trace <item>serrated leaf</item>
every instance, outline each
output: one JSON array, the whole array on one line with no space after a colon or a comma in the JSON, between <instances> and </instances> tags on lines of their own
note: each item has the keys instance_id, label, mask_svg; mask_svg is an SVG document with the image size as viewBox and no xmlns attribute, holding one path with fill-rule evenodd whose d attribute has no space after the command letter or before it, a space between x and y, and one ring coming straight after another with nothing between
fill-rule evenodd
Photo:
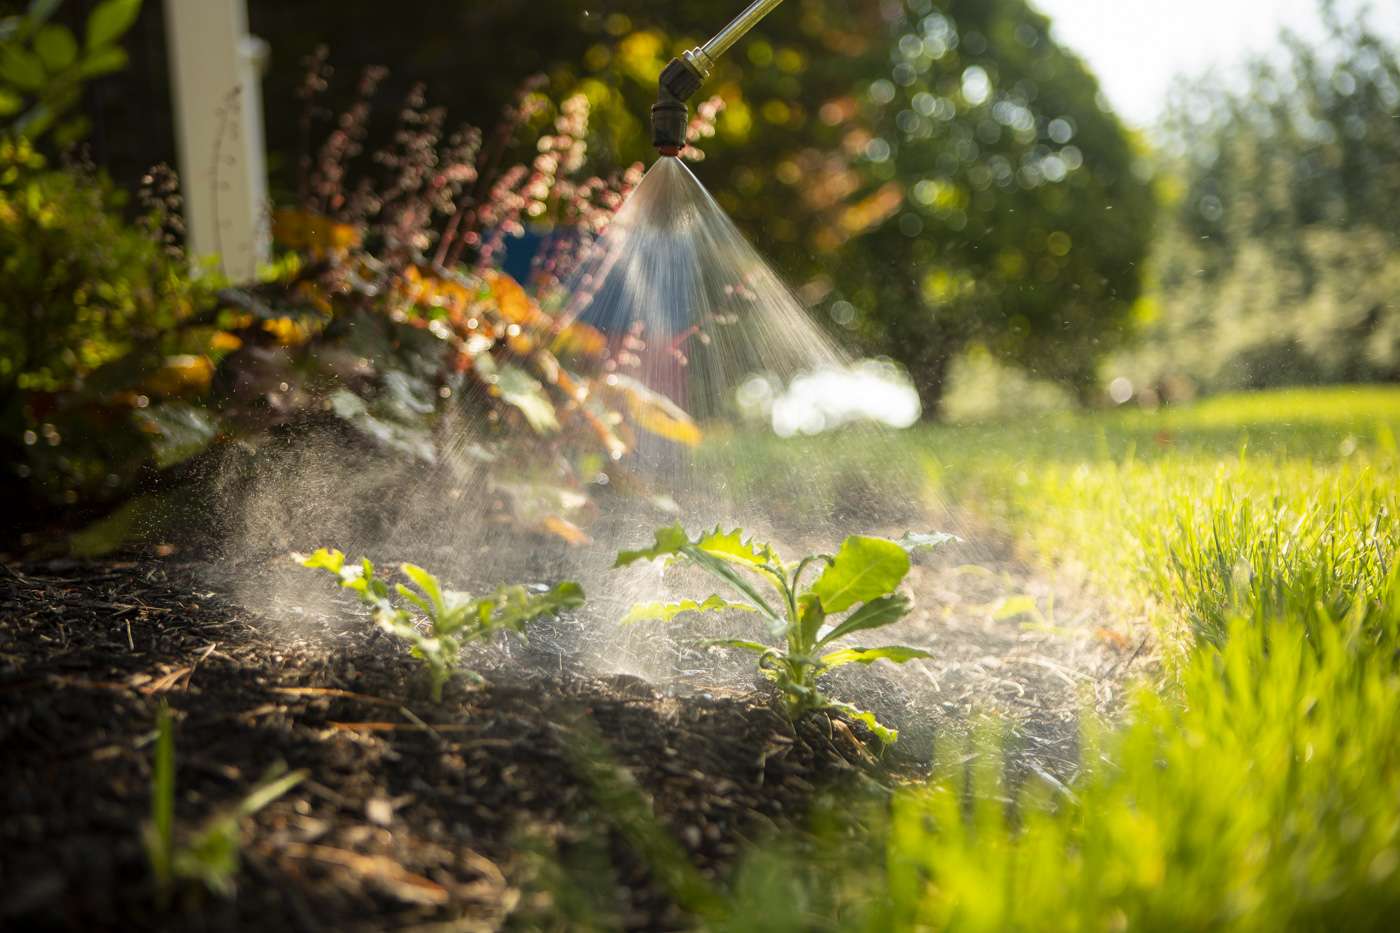
<instances>
[{"instance_id":1,"label":"serrated leaf","mask_svg":"<svg viewBox=\"0 0 1400 933\"><path fill-rule=\"evenodd\" d=\"M627 566L639 560L649 560L679 554L689 543L689 538L682 526L678 523L658 529L654 532L654 542L651 547L618 552L613 568Z\"/></svg>"},{"instance_id":2,"label":"serrated leaf","mask_svg":"<svg viewBox=\"0 0 1400 933\"><path fill-rule=\"evenodd\" d=\"M339 575L345 563L345 555L338 549L319 548L309 556L296 554L292 556L301 566L312 569L325 569L334 574Z\"/></svg>"},{"instance_id":3,"label":"serrated leaf","mask_svg":"<svg viewBox=\"0 0 1400 933\"><path fill-rule=\"evenodd\" d=\"M894 592L910 568L909 554L898 543L882 538L854 535L845 539L832 561L808 591L820 599L824 610L829 614L841 613L855 605Z\"/></svg>"},{"instance_id":4,"label":"serrated leaf","mask_svg":"<svg viewBox=\"0 0 1400 933\"><path fill-rule=\"evenodd\" d=\"M671 603L657 602L645 603L634 605L622 620L622 624L630 624L641 621L671 621L678 615L690 612L698 613L732 609L750 612L758 611L756 607L745 603L727 601L717 595L712 595L698 603L693 599L684 599Z\"/></svg>"},{"instance_id":5,"label":"serrated leaf","mask_svg":"<svg viewBox=\"0 0 1400 933\"><path fill-rule=\"evenodd\" d=\"M853 612L819 639L817 645L821 646L854 632L879 628L896 622L909 611L910 605L909 599L901 594L894 594L869 601Z\"/></svg>"},{"instance_id":6,"label":"serrated leaf","mask_svg":"<svg viewBox=\"0 0 1400 933\"><path fill-rule=\"evenodd\" d=\"M923 549L935 549L946 544L961 542L960 538L955 535L939 532L921 533L907 532L895 542L910 553Z\"/></svg>"},{"instance_id":7,"label":"serrated leaf","mask_svg":"<svg viewBox=\"0 0 1400 933\"><path fill-rule=\"evenodd\" d=\"M93 11L88 18L86 25L86 46L89 51L94 51L117 40L133 25L141 7L141 0L104 0Z\"/></svg>"},{"instance_id":8,"label":"serrated leaf","mask_svg":"<svg viewBox=\"0 0 1400 933\"><path fill-rule=\"evenodd\" d=\"M692 543L695 548L722 560L757 567L762 567L768 564L780 564L779 559L771 547L765 544L755 544L752 539L746 540L742 539L742 529L736 528L726 532L717 527Z\"/></svg>"},{"instance_id":9,"label":"serrated leaf","mask_svg":"<svg viewBox=\"0 0 1400 933\"><path fill-rule=\"evenodd\" d=\"M893 645L874 648L847 648L828 653L819 659L824 668L831 669L853 663L870 664L878 660L888 660L899 665L911 660L932 657L929 652L911 647Z\"/></svg>"}]
</instances>

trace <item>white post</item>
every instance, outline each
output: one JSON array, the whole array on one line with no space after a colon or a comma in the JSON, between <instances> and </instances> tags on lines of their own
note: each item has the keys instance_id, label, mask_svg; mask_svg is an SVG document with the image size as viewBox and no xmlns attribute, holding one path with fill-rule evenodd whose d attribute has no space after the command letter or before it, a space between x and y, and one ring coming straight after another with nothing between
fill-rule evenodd
<instances>
[{"instance_id":1,"label":"white post","mask_svg":"<svg viewBox=\"0 0 1400 933\"><path fill-rule=\"evenodd\" d=\"M248 34L245 0L164 0L178 154L189 252L196 260L216 254L225 273L235 281L249 281L268 254L267 189L259 75L266 45Z\"/></svg>"}]
</instances>

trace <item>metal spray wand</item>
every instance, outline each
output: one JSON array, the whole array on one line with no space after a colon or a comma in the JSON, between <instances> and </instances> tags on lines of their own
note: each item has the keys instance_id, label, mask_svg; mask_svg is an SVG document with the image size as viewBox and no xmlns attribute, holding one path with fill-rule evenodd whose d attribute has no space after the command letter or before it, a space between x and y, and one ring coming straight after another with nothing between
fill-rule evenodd
<instances>
[{"instance_id":1,"label":"metal spray wand","mask_svg":"<svg viewBox=\"0 0 1400 933\"><path fill-rule=\"evenodd\" d=\"M684 147L689 117L686 102L710 75L717 59L778 5L783 0L756 0L702 46L685 52L666 66L659 78L658 100L651 109L653 145L663 156L677 156Z\"/></svg>"}]
</instances>

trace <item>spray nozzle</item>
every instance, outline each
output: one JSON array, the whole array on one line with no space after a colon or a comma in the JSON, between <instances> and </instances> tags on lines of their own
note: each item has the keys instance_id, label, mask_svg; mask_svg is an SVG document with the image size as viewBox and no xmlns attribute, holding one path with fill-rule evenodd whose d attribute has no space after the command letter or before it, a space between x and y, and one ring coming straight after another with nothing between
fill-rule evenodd
<instances>
[{"instance_id":1,"label":"spray nozzle","mask_svg":"<svg viewBox=\"0 0 1400 933\"><path fill-rule=\"evenodd\" d=\"M651 109L653 146L663 155L676 156L685 147L689 116L686 102L699 88L705 76L686 60L692 53L687 53L686 58L674 58L662 72L659 80L658 99Z\"/></svg>"},{"instance_id":2,"label":"spray nozzle","mask_svg":"<svg viewBox=\"0 0 1400 933\"><path fill-rule=\"evenodd\" d=\"M783 0L754 0L748 7L703 46L686 52L669 63L660 75L657 103L652 107L652 143L662 155L677 156L684 147L689 120L686 102L709 76L716 60Z\"/></svg>"}]
</instances>

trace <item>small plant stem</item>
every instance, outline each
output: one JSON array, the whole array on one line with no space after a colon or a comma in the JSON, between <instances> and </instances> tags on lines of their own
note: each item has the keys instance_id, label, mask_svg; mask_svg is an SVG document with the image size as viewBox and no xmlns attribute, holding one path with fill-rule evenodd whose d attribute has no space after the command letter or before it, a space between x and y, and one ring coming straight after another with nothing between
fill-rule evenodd
<instances>
[{"instance_id":1,"label":"small plant stem","mask_svg":"<svg viewBox=\"0 0 1400 933\"><path fill-rule=\"evenodd\" d=\"M175 769L173 733L171 715L167 703L161 702L157 714L157 734L154 755L151 797L152 819L148 849L153 874L155 878L158 907L164 910L169 904L173 881Z\"/></svg>"}]
</instances>

